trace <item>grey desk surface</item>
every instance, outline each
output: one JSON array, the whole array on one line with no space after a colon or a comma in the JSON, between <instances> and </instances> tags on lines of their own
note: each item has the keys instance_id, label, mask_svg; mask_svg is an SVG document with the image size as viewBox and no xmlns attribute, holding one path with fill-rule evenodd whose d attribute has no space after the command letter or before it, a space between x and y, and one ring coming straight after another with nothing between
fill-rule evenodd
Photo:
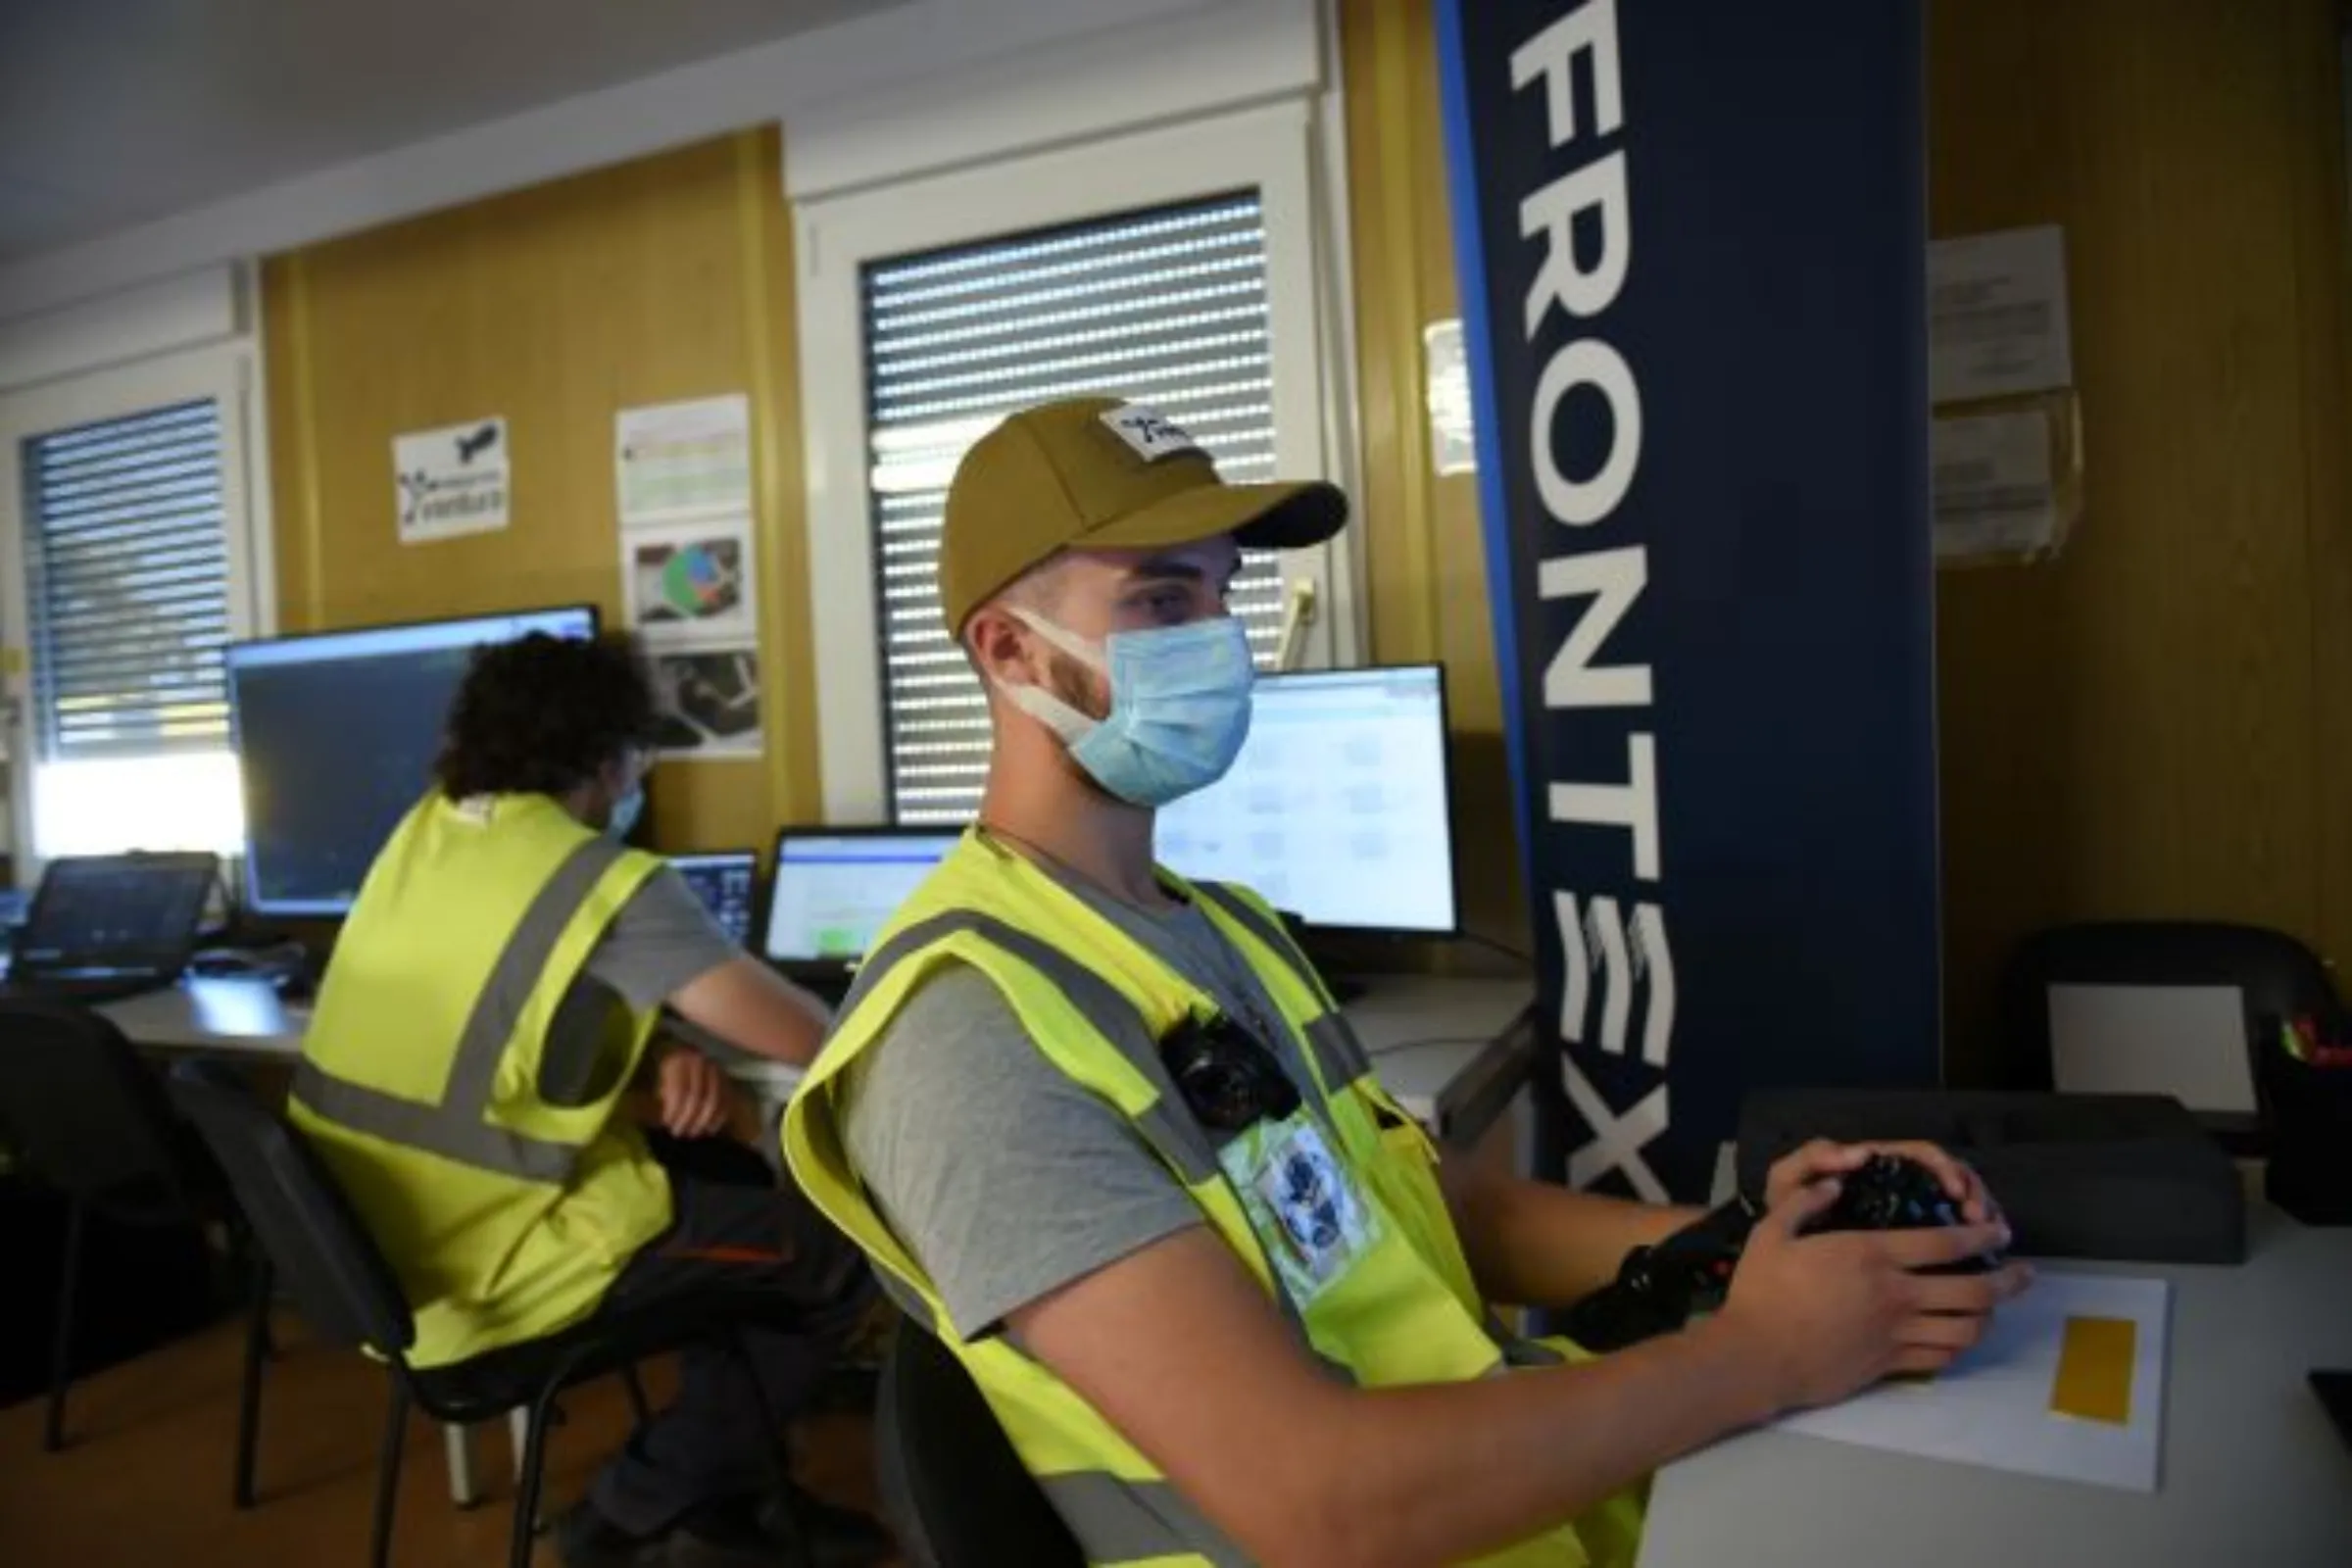
<instances>
[{"instance_id":1,"label":"grey desk surface","mask_svg":"<svg viewBox=\"0 0 2352 1568\"><path fill-rule=\"evenodd\" d=\"M1346 1009L1383 1081L1408 1109L1447 1138L1474 1140L1525 1083L1534 1058L1534 1043L1520 1019L1534 998L1528 981L1391 976L1376 979ZM148 1048L284 1061L299 1054L309 1009L284 1004L266 982L241 979L200 979L107 1005L101 1009L132 1042ZM740 1057L730 1068L765 1094L781 1100L798 1080L797 1071L764 1061Z\"/></svg>"},{"instance_id":2,"label":"grey desk surface","mask_svg":"<svg viewBox=\"0 0 2352 1568\"><path fill-rule=\"evenodd\" d=\"M2046 1262L2048 1268L2167 1277L2174 1285L2158 1492L2144 1494L1886 1453L1771 1429L1740 1436L1670 1466L1655 1481L1640 1568L1838 1568L1902 1564L1906 1568L2244 1565L2248 1568L2344 1568L2352 1563L2352 1457L2305 1382L2311 1367L2352 1367L2352 1230L2306 1228L2254 1199L2249 1260L2240 1268Z\"/></svg>"}]
</instances>

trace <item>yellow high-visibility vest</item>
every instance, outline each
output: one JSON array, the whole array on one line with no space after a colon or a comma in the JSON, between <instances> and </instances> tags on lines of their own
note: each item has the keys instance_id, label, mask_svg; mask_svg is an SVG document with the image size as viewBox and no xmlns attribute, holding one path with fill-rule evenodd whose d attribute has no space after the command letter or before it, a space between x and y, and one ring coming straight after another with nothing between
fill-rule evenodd
<instances>
[{"instance_id":1,"label":"yellow high-visibility vest","mask_svg":"<svg viewBox=\"0 0 2352 1568\"><path fill-rule=\"evenodd\" d=\"M434 1367L560 1330L590 1314L633 1252L665 1229L672 1214L667 1181L635 1129L613 1113L651 1037L657 1013L573 989L600 935L662 861L584 827L544 795L510 795L453 804L436 791L409 813L368 872L325 974L293 1086L289 1114L317 1148L397 1273L416 1320L412 1363ZM597 1030L594 1067L571 1103L552 1104L541 1094L542 1057L565 999L564 1030Z\"/></svg>"},{"instance_id":2,"label":"yellow high-visibility vest","mask_svg":"<svg viewBox=\"0 0 2352 1568\"><path fill-rule=\"evenodd\" d=\"M1205 1022L1218 1012L1213 999L1027 860L974 832L948 858L878 939L827 1045L786 1112L785 1153L804 1191L872 1260L886 1291L955 1351L976 1381L1024 1463L1097 1565L1224 1568L1247 1558L1077 1392L999 1333L968 1342L956 1332L934 1284L872 1204L845 1148L836 1097L845 1069L881 1035L909 995L944 964L966 962L991 979L1049 1062L1114 1107L1192 1197L1205 1221L1251 1272L1310 1353L1334 1374L1369 1388L1465 1381L1588 1355L1576 1346L1511 1337L1480 1298L1437 1179L1435 1146L1386 1093L1331 997L1267 906L1236 888L1164 882L1199 905L1253 971L1296 1038L1314 1081L1303 1108L1371 1215L1373 1238L1302 1302L1274 1260L1284 1241L1226 1174L1217 1148L1172 1088L1156 1047L1185 1018ZM1639 1543L1642 1488L1608 1498L1572 1523L1478 1560L1489 1568L1575 1568L1632 1563Z\"/></svg>"}]
</instances>

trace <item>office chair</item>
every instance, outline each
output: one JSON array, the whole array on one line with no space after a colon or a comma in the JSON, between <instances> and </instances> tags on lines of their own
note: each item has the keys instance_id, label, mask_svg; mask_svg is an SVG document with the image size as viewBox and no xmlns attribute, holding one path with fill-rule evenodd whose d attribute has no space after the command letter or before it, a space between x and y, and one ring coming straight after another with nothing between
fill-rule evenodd
<instances>
[{"instance_id":1,"label":"office chair","mask_svg":"<svg viewBox=\"0 0 2352 1568\"><path fill-rule=\"evenodd\" d=\"M60 1003L0 1002L0 1120L33 1171L68 1197L69 1210L53 1338L43 1447L53 1452L63 1447L76 1302L87 1224L92 1215L138 1226L200 1225L207 1217L226 1217L234 1244L249 1241L217 1177L187 1146L159 1081L114 1025L95 1013ZM253 1290L246 1333L232 1498L238 1507L251 1507L253 1455L263 1365L269 1351L269 1307L272 1281L268 1263L247 1244L236 1248L249 1264Z\"/></svg>"},{"instance_id":2,"label":"office chair","mask_svg":"<svg viewBox=\"0 0 2352 1568\"><path fill-rule=\"evenodd\" d=\"M738 1336L743 1327L777 1326L774 1300L722 1290L595 1317L557 1334L439 1368L413 1368L404 1353L414 1343L414 1320L393 1271L314 1152L289 1123L237 1087L213 1082L174 1082L172 1096L214 1153L298 1309L323 1341L381 1356L389 1373L390 1395L378 1467L369 1561L376 1568L387 1565L408 1417L413 1405L444 1424L472 1425L519 1407L528 1411L510 1546L511 1568L529 1568L541 1491L546 1436L559 1393L590 1379L618 1372L628 1379L632 1403L642 1419L644 1401L630 1370L636 1361L697 1340L715 1339L735 1355L756 1392L760 1386ZM770 1409L777 1481L782 1482L781 1433Z\"/></svg>"},{"instance_id":3,"label":"office chair","mask_svg":"<svg viewBox=\"0 0 2352 1568\"><path fill-rule=\"evenodd\" d=\"M1013 1563L1028 1568L1085 1568L1085 1554L1022 1464L982 1395L962 1366L935 1337L909 1321L899 1322L883 1365L875 1437L879 1488L889 1524L913 1568L995 1568Z\"/></svg>"},{"instance_id":4,"label":"office chair","mask_svg":"<svg viewBox=\"0 0 2352 1568\"><path fill-rule=\"evenodd\" d=\"M2206 921L2130 921L2073 924L2036 932L2017 946L2001 978L1999 1088L2047 1091L2057 1082L2047 994L2053 986L2234 986L2243 999L2246 1042L2258 1045L2263 1030L2298 1013L2332 1021L2341 1006L2325 965L2302 943L2280 932L2260 927ZM2250 1153L2259 1146L2260 1117L2200 1112L2200 1119L2225 1140Z\"/></svg>"}]
</instances>

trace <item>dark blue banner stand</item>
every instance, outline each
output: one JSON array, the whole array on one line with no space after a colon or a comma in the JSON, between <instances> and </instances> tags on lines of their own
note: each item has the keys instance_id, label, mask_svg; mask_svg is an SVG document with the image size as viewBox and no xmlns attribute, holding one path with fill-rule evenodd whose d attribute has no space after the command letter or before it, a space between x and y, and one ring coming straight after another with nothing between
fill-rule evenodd
<instances>
[{"instance_id":1,"label":"dark blue banner stand","mask_svg":"<svg viewBox=\"0 0 2352 1568\"><path fill-rule=\"evenodd\" d=\"M1440 13L1449 167L1500 667L1542 977L1542 1013L1559 1048L1557 1071L1540 1074L1538 1169L1571 1184L1699 1201L1747 1090L1774 1085L1930 1086L1939 1077L1938 927L1926 355L1922 26L1919 0L1444 0Z\"/></svg>"}]
</instances>

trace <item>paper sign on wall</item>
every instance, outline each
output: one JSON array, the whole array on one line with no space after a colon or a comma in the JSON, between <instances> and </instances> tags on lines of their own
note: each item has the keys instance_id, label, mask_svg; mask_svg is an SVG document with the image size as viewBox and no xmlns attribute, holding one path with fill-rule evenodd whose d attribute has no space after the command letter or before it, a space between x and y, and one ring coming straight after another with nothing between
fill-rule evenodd
<instances>
[{"instance_id":1,"label":"paper sign on wall","mask_svg":"<svg viewBox=\"0 0 2352 1568\"><path fill-rule=\"evenodd\" d=\"M764 751L757 651L749 646L736 648L655 648L648 655L660 714L659 754L663 757L685 759L758 759Z\"/></svg>"},{"instance_id":2,"label":"paper sign on wall","mask_svg":"<svg viewBox=\"0 0 2352 1568\"><path fill-rule=\"evenodd\" d=\"M1426 384L1433 466L1440 477L1476 472L1477 467L1473 406L1461 321L1456 318L1429 323L1424 329Z\"/></svg>"},{"instance_id":3,"label":"paper sign on wall","mask_svg":"<svg viewBox=\"0 0 2352 1568\"><path fill-rule=\"evenodd\" d=\"M1931 318L1930 365L1932 399L1936 405L2057 390L2074 383L2063 231L2046 225L1938 241L1929 246L1928 265Z\"/></svg>"},{"instance_id":4,"label":"paper sign on wall","mask_svg":"<svg viewBox=\"0 0 2352 1568\"><path fill-rule=\"evenodd\" d=\"M751 504L750 419L748 398L740 394L623 410L615 417L617 514L622 528L748 511Z\"/></svg>"},{"instance_id":5,"label":"paper sign on wall","mask_svg":"<svg viewBox=\"0 0 2352 1568\"><path fill-rule=\"evenodd\" d=\"M393 440L398 536L405 545L507 528L510 520L510 456L505 418L493 416L457 425L398 435Z\"/></svg>"},{"instance_id":6,"label":"paper sign on wall","mask_svg":"<svg viewBox=\"0 0 2352 1568\"><path fill-rule=\"evenodd\" d=\"M1932 428L1936 553L1938 561L2038 556L2058 544L2060 513L2052 466L2050 417L2041 409L2016 413L1936 419Z\"/></svg>"}]
</instances>

